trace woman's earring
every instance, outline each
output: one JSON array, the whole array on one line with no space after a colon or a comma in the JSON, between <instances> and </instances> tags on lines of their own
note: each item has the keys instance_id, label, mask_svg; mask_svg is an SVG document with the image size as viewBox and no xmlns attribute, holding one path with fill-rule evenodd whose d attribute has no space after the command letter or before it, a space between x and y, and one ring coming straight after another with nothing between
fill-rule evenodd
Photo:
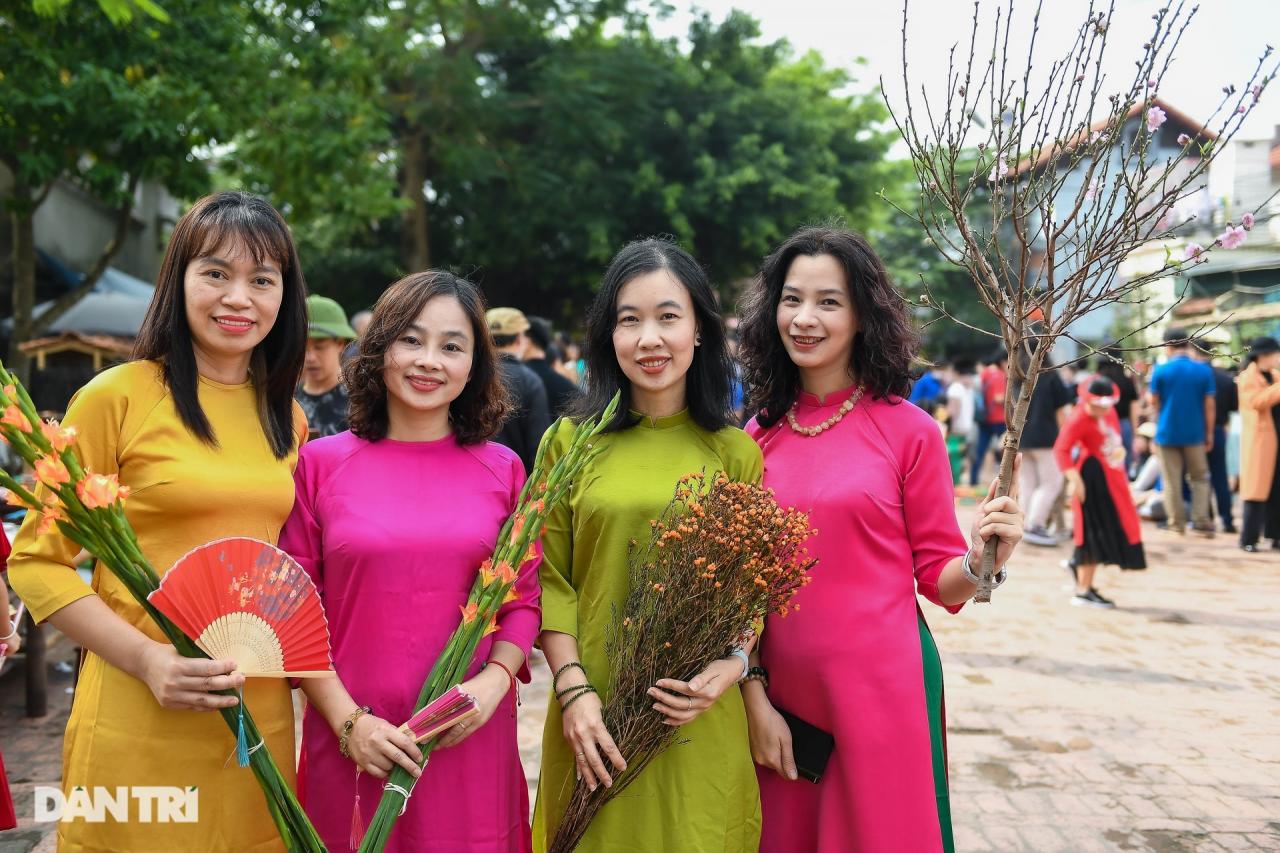
<instances>
[{"instance_id":1,"label":"woman's earring","mask_svg":"<svg viewBox=\"0 0 1280 853\"><path fill-rule=\"evenodd\" d=\"M695 336L695 346L700 346L701 342L701 338L700 334L696 335Z\"/></svg>"}]
</instances>

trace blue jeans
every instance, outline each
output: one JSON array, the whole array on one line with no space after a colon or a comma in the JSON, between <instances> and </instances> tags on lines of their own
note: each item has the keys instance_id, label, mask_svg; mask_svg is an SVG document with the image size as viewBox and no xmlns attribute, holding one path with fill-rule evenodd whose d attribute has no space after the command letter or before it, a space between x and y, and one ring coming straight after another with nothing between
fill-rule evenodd
<instances>
[{"instance_id":1,"label":"blue jeans","mask_svg":"<svg viewBox=\"0 0 1280 853\"><path fill-rule=\"evenodd\" d=\"M978 426L978 431L974 456L971 461L970 474L970 486L977 486L984 461L992 440L1003 436L1007 426L1003 423L990 424L981 422Z\"/></svg>"},{"instance_id":2,"label":"blue jeans","mask_svg":"<svg viewBox=\"0 0 1280 853\"><path fill-rule=\"evenodd\" d=\"M1134 460L1133 439L1133 427L1132 422L1127 418L1120 420L1122 443L1125 450L1125 470L1128 474L1132 469Z\"/></svg>"},{"instance_id":3,"label":"blue jeans","mask_svg":"<svg viewBox=\"0 0 1280 853\"><path fill-rule=\"evenodd\" d=\"M1226 432L1224 426L1215 426L1213 437L1213 449L1208 455L1208 463L1211 483L1218 514L1226 528L1232 527L1232 494L1229 486L1226 459Z\"/></svg>"}]
</instances>

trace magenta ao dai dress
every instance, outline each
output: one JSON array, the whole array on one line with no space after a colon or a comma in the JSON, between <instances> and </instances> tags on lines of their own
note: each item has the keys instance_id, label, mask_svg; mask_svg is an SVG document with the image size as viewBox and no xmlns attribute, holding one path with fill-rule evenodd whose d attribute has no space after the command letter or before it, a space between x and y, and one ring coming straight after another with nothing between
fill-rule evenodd
<instances>
[{"instance_id":1,"label":"magenta ao dai dress","mask_svg":"<svg viewBox=\"0 0 1280 853\"><path fill-rule=\"evenodd\" d=\"M937 582L945 563L967 550L957 522L948 457L937 425L924 411L902 400L871 400L868 394L837 425L811 438L792 431L785 417L765 431L753 420L746 429L763 448L765 485L773 489L780 503L808 511L818 533L808 546L818 561L810 584L797 594L798 612L768 619L761 641L762 662L770 674L770 701L834 735L835 749L821 782L787 781L768 769L758 767L763 817L761 850L767 853L930 853L950 848L941 729L940 663L917 604L917 592L939 605ZM801 426L817 425L832 416L852 393L852 387L821 400L801 393L795 413ZM937 686L936 695L926 695L926 677ZM931 715L937 736L931 738Z\"/></svg>"},{"instance_id":2,"label":"magenta ao dai dress","mask_svg":"<svg viewBox=\"0 0 1280 853\"><path fill-rule=\"evenodd\" d=\"M299 561L318 586L330 625L336 670L355 701L396 725L410 717L420 688L459 618L480 564L490 556L501 526L513 509L525 475L515 453L497 443L463 446L451 437L431 442L367 441L345 432L304 445L297 465L295 504L279 544ZM387 851L438 851L442 853L516 853L530 849L527 788L516 744L515 693L510 691L490 720L459 746L435 750L391 836ZM321 716L309 710L304 719L299 786L305 808L330 851L347 851L356 781L355 763L340 755L335 735ZM501 608L498 631L481 642L468 677L478 672L494 641L507 640L528 653L541 624L536 563L524 567L517 583L520 599ZM382 782L362 773L359 780L363 819L367 826L382 793Z\"/></svg>"}]
</instances>

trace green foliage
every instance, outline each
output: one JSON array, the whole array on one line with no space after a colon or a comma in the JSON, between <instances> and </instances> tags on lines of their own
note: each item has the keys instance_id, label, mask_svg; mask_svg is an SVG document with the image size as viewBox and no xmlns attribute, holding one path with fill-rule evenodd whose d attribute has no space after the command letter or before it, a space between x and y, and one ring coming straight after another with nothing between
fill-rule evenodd
<instances>
[{"instance_id":1,"label":"green foliage","mask_svg":"<svg viewBox=\"0 0 1280 853\"><path fill-rule=\"evenodd\" d=\"M152 0L96 0L101 11L113 24L120 25L131 23L138 12L152 19L166 23L170 20L168 15L163 8ZM32 0L31 5L36 13L46 17L54 17L73 2L84 2L84 0Z\"/></svg>"},{"instance_id":2,"label":"green foliage","mask_svg":"<svg viewBox=\"0 0 1280 853\"><path fill-rule=\"evenodd\" d=\"M113 208L123 201L130 177L161 182L177 196L194 197L208 186L208 173L196 152L230 140L240 128L247 97L236 89L252 90L253 47L243 40L243 14L239 6L210 0L176 0L167 4L176 17L170 25L140 18L124 28L117 26L87 3L67 4L45 17L24 6L0 20L0 40L6 45L0 79L0 156L24 185L37 189L59 178L70 179Z\"/></svg>"},{"instance_id":3,"label":"green foliage","mask_svg":"<svg viewBox=\"0 0 1280 853\"><path fill-rule=\"evenodd\" d=\"M631 238L668 233L695 252L722 286L751 273L767 250L799 224L836 218L864 228L875 221L889 135L879 130L885 109L873 95L847 95L852 80L812 54L796 57L785 43L762 43L756 22L737 12L718 24L703 16L693 23L687 43L655 38L638 10L618 4L547 2L527 4L411 3L380 15L357 0L293 7L285 14L264 15L260 26L287 51L266 118L239 141L228 173L281 203L298 234L312 288L337 295L353 308L370 303L392 274L405 271L429 243L429 262L476 274L491 298L568 316L579 314L609 257ZM622 24L606 37L602 21L611 15Z\"/></svg>"}]
</instances>

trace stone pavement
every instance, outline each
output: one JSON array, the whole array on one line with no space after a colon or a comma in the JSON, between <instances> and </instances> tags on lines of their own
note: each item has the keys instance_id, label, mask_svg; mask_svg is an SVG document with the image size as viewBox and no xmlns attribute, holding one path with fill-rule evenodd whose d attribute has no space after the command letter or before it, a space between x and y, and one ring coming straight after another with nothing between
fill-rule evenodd
<instances>
[{"instance_id":1,"label":"stone pavement","mask_svg":"<svg viewBox=\"0 0 1280 853\"><path fill-rule=\"evenodd\" d=\"M1011 579L990 605L968 605L957 617L924 605L942 652L946 675L952 803L958 851L1065 851L1203 851L1280 849L1280 619L1280 553L1243 554L1229 537L1212 540L1173 537L1146 526L1144 532L1150 569L1144 572L1100 571L1097 586L1120 605L1112 612L1070 606L1066 575L1059 565L1070 549L1021 547L1010 569ZM38 721L21 721L21 680L11 673L0 680L0 741L24 828L0 835L0 853L26 853L48 828L30 828L31 783L56 780L67 680L63 675L50 680L57 713ZM532 789L536 776L549 673L539 664L533 685L524 689L519 742ZM53 850L48 835L39 849ZM966 523L972 507L960 507Z\"/></svg>"}]
</instances>

